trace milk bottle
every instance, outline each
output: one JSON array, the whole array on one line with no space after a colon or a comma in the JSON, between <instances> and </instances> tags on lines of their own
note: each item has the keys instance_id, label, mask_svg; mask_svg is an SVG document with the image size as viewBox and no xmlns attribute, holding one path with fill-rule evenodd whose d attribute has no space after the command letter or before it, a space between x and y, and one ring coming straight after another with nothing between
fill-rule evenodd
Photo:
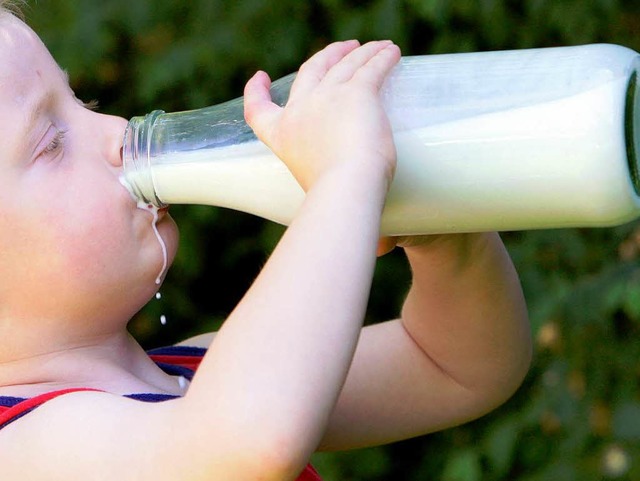
<instances>
[{"instance_id":1,"label":"milk bottle","mask_svg":"<svg viewBox=\"0 0 640 481\"><path fill-rule=\"evenodd\" d=\"M632 50L617 45L599 44L570 47L408 57L403 57L383 87L383 101L393 129L399 164L383 211L382 234L393 235L616 225L640 217L640 88L638 82L640 56ZM305 195L285 166L252 132L243 119L242 98L216 106L178 113L155 111L144 117L133 117L126 131L123 151L126 182L138 198L158 206L174 203L204 204L239 209L286 225L293 218ZM293 79L292 74L272 84L273 101L284 105Z\"/></svg>"}]
</instances>

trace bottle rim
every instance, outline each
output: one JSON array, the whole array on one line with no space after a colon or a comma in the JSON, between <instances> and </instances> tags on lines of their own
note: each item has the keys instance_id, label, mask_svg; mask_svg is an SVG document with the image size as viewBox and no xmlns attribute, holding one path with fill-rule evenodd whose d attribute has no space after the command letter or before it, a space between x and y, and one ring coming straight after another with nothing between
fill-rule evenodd
<instances>
[{"instance_id":1,"label":"bottle rim","mask_svg":"<svg viewBox=\"0 0 640 481\"><path fill-rule=\"evenodd\" d=\"M160 208L166 206L157 196L151 163L151 143L153 131L157 118L166 112L159 110L155 110L143 116L132 117L129 121L124 134L122 151L123 173L123 179L132 194L140 201L152 204Z\"/></svg>"}]
</instances>

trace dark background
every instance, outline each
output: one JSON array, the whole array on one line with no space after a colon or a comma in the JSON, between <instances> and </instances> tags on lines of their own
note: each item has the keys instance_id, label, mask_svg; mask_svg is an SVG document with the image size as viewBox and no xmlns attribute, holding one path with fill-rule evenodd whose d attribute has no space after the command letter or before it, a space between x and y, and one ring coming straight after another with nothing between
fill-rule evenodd
<instances>
[{"instance_id":1,"label":"dark background","mask_svg":"<svg viewBox=\"0 0 640 481\"><path fill-rule=\"evenodd\" d=\"M640 51L640 1L611 0L375 0L323 0L317 1L285 0L38 0L24 10L28 21L39 33L63 68L68 70L79 99L99 99L102 111L128 117L160 108L169 111L208 106L240 95L245 81L259 67L275 78L295 70L306 57L330 41L356 37L362 41L389 37L401 46L405 55L554 46L601 42L618 43ZM640 268L640 224L633 223L616 228L520 232L503 234L521 276L528 302L536 345L535 363L524 385L512 400L489 416L459 428L386 447L318 456L313 460L327 480L561 481L640 480ZM173 206L172 211L181 228L183 245L162 290L163 298L148 305L131 323L131 329L146 347L169 343L218 326L244 293L282 233L282 227L245 214L215 208ZM367 323L395 316L410 278L400 251L381 259L376 274ZM159 323L161 313L169 318L166 327Z\"/></svg>"}]
</instances>

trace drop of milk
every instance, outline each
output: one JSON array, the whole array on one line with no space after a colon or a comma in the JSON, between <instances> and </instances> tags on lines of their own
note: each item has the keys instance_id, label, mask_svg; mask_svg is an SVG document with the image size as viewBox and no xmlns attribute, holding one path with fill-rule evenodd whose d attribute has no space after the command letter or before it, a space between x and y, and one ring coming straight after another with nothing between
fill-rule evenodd
<instances>
[{"instance_id":1,"label":"drop of milk","mask_svg":"<svg viewBox=\"0 0 640 481\"><path fill-rule=\"evenodd\" d=\"M167 320L165 315L161 315L160 317L160 321L162 325L166 325Z\"/></svg>"},{"instance_id":2,"label":"drop of milk","mask_svg":"<svg viewBox=\"0 0 640 481\"><path fill-rule=\"evenodd\" d=\"M162 298L162 294L159 292L158 291L155 295L155 298L158 299L158 300Z\"/></svg>"}]
</instances>

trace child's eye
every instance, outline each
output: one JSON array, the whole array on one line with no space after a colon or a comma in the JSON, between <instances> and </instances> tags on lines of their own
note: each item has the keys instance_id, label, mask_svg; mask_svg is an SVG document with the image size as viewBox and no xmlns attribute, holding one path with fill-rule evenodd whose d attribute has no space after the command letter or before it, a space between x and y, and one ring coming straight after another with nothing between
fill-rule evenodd
<instances>
[{"instance_id":1,"label":"child's eye","mask_svg":"<svg viewBox=\"0 0 640 481\"><path fill-rule=\"evenodd\" d=\"M47 155L54 154L61 150L64 144L65 133L68 131L64 130L57 130L54 136L42 151L42 155Z\"/></svg>"}]
</instances>

